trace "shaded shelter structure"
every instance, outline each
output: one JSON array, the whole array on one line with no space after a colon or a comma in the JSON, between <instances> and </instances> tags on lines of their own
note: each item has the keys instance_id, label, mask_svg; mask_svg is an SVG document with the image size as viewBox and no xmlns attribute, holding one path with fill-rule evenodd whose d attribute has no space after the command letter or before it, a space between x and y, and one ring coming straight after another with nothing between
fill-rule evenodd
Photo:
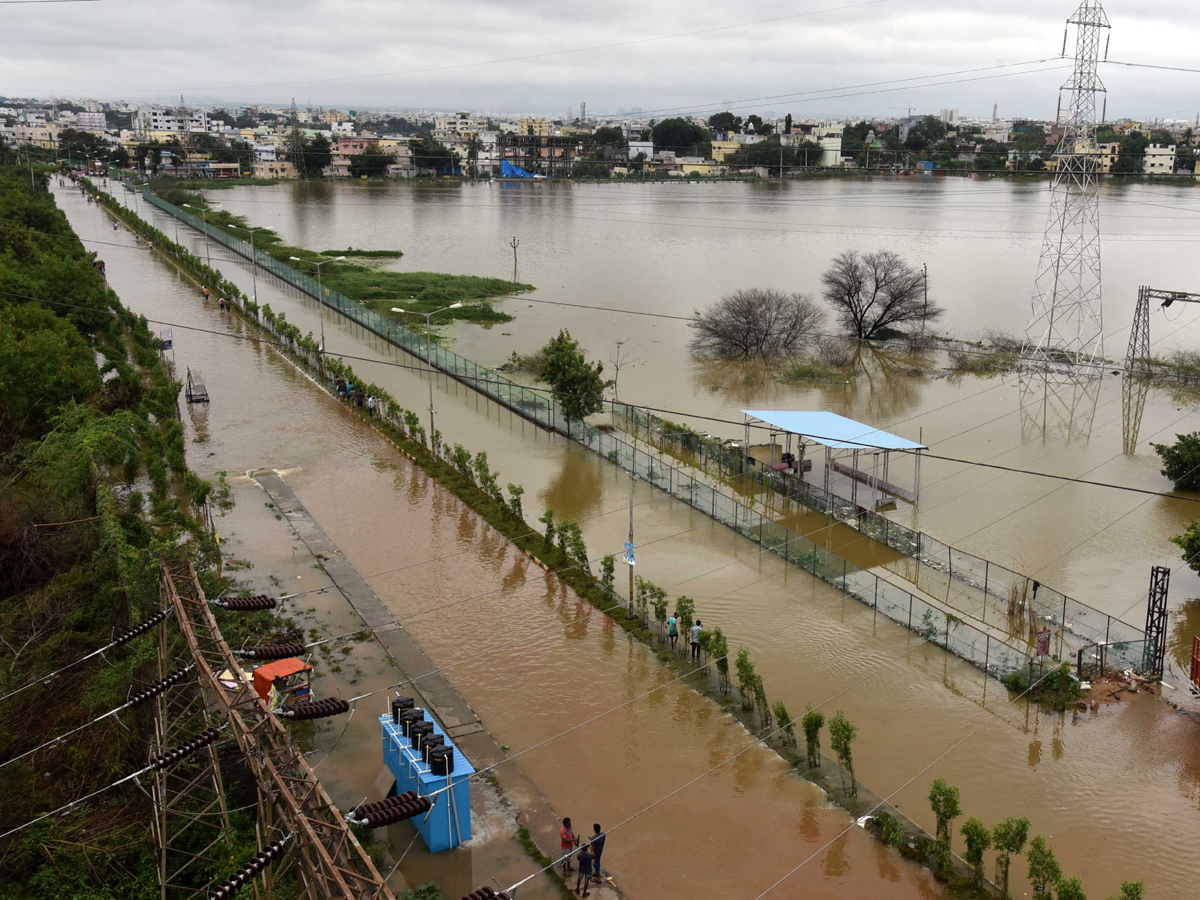
<instances>
[{"instance_id":1,"label":"shaded shelter structure","mask_svg":"<svg viewBox=\"0 0 1200 900\"><path fill-rule=\"evenodd\" d=\"M921 452L929 448L922 444L831 412L816 411L742 410L745 417L745 440L743 452L747 469L749 465L752 428L766 428L769 433L769 457L767 467L803 480L806 473L814 472L814 461L809 454L810 446L824 447L820 474L826 493L830 492L832 476L841 475L850 481L850 502L858 504L858 485L866 485L881 500L883 495L915 503L919 496ZM913 484L910 490L891 481L891 456L893 452L912 453L914 460ZM871 471L864 470L864 456L869 456ZM890 501L875 501L876 507Z\"/></svg>"}]
</instances>

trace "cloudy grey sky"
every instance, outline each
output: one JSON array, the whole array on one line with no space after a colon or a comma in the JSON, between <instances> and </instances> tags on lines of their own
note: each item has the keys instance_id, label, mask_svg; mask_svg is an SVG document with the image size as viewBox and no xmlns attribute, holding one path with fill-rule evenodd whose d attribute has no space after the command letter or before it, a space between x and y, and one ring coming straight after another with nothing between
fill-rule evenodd
<instances>
[{"instance_id":1,"label":"cloudy grey sky","mask_svg":"<svg viewBox=\"0 0 1200 900\"><path fill-rule=\"evenodd\" d=\"M0 95L122 97L133 102L178 101L181 92L189 103L307 103L348 107L549 112L558 115L586 100L590 115L637 107L662 116L726 108L804 116L890 115L955 107L964 115L989 115L997 102L1002 116L1054 116L1060 71L1063 25L1079 0L691 0L605 0L221 0L102 0L98 2L0 3ZM1200 69L1200 25L1196 0L1105 0L1112 27L1110 60ZM1109 91L1108 116L1194 118L1200 110L1200 74L1106 65L1100 70ZM896 80L943 74L930 86ZM1023 66L987 71L964 71L1025 62Z\"/></svg>"}]
</instances>

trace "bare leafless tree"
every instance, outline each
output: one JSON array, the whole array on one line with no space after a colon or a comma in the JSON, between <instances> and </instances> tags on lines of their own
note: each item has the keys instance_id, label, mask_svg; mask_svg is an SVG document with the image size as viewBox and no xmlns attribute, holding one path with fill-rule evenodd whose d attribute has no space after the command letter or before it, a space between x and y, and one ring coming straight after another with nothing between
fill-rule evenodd
<instances>
[{"instance_id":1,"label":"bare leafless tree","mask_svg":"<svg viewBox=\"0 0 1200 900\"><path fill-rule=\"evenodd\" d=\"M613 350L608 357L614 372L614 377L612 383L615 400L619 400L619 378L622 368L633 368L640 362L640 357L632 356L632 352L636 349L636 345L625 346L625 341L615 341Z\"/></svg>"},{"instance_id":2,"label":"bare leafless tree","mask_svg":"<svg viewBox=\"0 0 1200 900\"><path fill-rule=\"evenodd\" d=\"M801 342L818 328L825 315L810 296L797 293L787 293L772 289L740 289L723 298L702 312L694 311L690 326L695 332L692 341L692 351L728 358L775 358L792 353Z\"/></svg>"},{"instance_id":3,"label":"bare leafless tree","mask_svg":"<svg viewBox=\"0 0 1200 900\"><path fill-rule=\"evenodd\" d=\"M878 337L882 331L903 324L935 321L945 313L936 303L925 301L925 273L907 263L894 252L882 250L860 256L856 251L846 251L839 255L822 276L825 299L834 309L842 325L850 335L862 339Z\"/></svg>"}]
</instances>

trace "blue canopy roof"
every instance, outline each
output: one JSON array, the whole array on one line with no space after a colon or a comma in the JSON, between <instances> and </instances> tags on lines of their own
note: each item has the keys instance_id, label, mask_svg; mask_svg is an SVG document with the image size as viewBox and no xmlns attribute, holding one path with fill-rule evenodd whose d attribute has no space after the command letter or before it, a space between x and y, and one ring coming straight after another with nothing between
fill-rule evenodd
<instances>
[{"instance_id":1,"label":"blue canopy roof","mask_svg":"<svg viewBox=\"0 0 1200 900\"><path fill-rule=\"evenodd\" d=\"M741 410L747 415L782 430L836 449L924 450L928 448L923 445L878 429L866 424L827 411L797 411Z\"/></svg>"}]
</instances>

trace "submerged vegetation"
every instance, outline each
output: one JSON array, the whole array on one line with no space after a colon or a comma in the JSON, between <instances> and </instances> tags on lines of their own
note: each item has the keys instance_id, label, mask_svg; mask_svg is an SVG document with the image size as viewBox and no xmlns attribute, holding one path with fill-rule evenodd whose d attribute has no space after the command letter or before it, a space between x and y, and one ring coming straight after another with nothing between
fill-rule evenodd
<instances>
[{"instance_id":1,"label":"submerged vegetation","mask_svg":"<svg viewBox=\"0 0 1200 900\"><path fill-rule=\"evenodd\" d=\"M204 218L208 224L217 227L283 263L315 277L319 261L322 284L388 317L408 325L424 325L424 314L437 312L436 321L462 320L483 324L511 321L512 317L493 308L490 300L534 289L532 285L495 278L427 272L401 272L382 269L376 264L336 260L340 256L371 260L401 257L402 251L358 249L315 251L286 244L276 232L268 228L255 228L242 216L211 207L202 194L185 188L172 179L152 179L149 187L161 197L176 206L188 205L205 209ZM397 305L405 310L403 314L391 312ZM459 308L443 310L456 302L463 305Z\"/></svg>"}]
</instances>

